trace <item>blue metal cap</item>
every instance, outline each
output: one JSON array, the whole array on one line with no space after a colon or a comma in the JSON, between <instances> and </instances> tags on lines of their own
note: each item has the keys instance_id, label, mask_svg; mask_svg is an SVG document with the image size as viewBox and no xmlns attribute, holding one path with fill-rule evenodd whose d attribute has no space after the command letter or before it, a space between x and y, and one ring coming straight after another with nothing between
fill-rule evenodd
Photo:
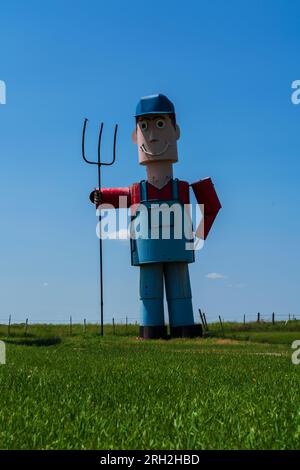
<instances>
[{"instance_id":1,"label":"blue metal cap","mask_svg":"<svg viewBox=\"0 0 300 470\"><path fill-rule=\"evenodd\" d=\"M173 104L165 95L161 94L155 94L157 95L152 95L141 98L137 105L135 117L150 114L175 114L175 109Z\"/></svg>"}]
</instances>

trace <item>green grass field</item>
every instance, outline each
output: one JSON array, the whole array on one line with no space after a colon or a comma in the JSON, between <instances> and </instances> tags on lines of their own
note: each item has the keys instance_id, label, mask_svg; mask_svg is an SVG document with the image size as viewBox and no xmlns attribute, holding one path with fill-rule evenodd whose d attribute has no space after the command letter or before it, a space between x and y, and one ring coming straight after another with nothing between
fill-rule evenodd
<instances>
[{"instance_id":1,"label":"green grass field","mask_svg":"<svg viewBox=\"0 0 300 470\"><path fill-rule=\"evenodd\" d=\"M81 325L74 325L72 337L67 325L31 325L25 338L23 326L12 326L9 338L5 326L0 327L0 338L7 342L7 365L0 365L0 449L300 449L300 367L291 363L291 341L300 338L300 321L287 324L267 325L252 325L225 324L223 334L218 325L211 325L208 336L200 340L142 341L137 339L137 326L117 326L115 336L110 326L106 326L104 338L99 337L95 326L88 325L86 335Z\"/></svg>"}]
</instances>

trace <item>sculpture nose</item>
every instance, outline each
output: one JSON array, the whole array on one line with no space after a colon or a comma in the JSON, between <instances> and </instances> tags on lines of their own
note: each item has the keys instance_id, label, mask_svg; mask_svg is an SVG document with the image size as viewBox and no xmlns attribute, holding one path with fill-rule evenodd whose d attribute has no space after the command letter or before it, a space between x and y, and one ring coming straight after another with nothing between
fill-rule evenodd
<instances>
[{"instance_id":1,"label":"sculpture nose","mask_svg":"<svg viewBox=\"0 0 300 470\"><path fill-rule=\"evenodd\" d=\"M152 128L152 125L149 130L148 138L150 143L158 142L159 140L155 137L157 137L157 135L155 131L156 130Z\"/></svg>"}]
</instances>

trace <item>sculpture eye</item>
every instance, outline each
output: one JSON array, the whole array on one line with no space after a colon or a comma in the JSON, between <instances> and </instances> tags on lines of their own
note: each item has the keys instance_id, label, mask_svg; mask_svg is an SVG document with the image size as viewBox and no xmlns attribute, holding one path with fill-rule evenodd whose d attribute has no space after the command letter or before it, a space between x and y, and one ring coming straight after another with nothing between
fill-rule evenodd
<instances>
[{"instance_id":1,"label":"sculpture eye","mask_svg":"<svg viewBox=\"0 0 300 470\"><path fill-rule=\"evenodd\" d=\"M156 120L156 127L160 129L164 128L165 126L165 121L163 119L160 119Z\"/></svg>"},{"instance_id":2,"label":"sculpture eye","mask_svg":"<svg viewBox=\"0 0 300 470\"><path fill-rule=\"evenodd\" d=\"M140 126L142 130L146 130L148 126L147 122L148 121L144 120L140 122Z\"/></svg>"}]
</instances>

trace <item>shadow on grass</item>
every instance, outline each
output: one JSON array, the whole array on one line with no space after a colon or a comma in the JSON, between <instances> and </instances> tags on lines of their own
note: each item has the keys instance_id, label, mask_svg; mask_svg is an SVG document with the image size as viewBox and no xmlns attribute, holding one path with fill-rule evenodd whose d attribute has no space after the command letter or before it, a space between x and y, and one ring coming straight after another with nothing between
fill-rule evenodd
<instances>
[{"instance_id":1,"label":"shadow on grass","mask_svg":"<svg viewBox=\"0 0 300 470\"><path fill-rule=\"evenodd\" d=\"M49 337L45 338L37 338L33 339L29 338L15 339L6 339L5 342L9 344L21 345L30 346L39 346L37 347L55 345L61 343L61 338L57 337Z\"/></svg>"}]
</instances>

